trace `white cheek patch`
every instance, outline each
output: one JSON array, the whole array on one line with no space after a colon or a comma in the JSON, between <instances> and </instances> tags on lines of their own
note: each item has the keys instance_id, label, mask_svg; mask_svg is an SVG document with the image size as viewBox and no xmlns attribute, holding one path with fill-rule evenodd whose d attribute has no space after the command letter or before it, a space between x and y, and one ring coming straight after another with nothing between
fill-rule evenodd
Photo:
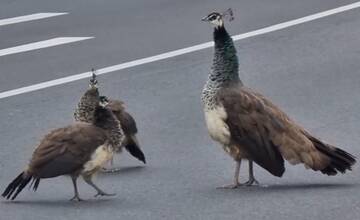
<instances>
[{"instance_id":1,"label":"white cheek patch","mask_svg":"<svg viewBox=\"0 0 360 220\"><path fill-rule=\"evenodd\" d=\"M223 22L222 19L214 19L216 20L212 20L211 23L216 27L223 26Z\"/></svg>"}]
</instances>

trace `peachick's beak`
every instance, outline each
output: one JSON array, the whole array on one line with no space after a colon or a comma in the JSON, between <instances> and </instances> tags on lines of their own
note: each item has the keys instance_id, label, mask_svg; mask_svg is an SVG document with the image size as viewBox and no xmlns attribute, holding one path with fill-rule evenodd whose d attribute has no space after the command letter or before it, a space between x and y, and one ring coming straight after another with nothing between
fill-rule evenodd
<instances>
[{"instance_id":1,"label":"peachick's beak","mask_svg":"<svg viewBox=\"0 0 360 220\"><path fill-rule=\"evenodd\" d=\"M206 16L202 18L201 21L208 21L207 16Z\"/></svg>"}]
</instances>

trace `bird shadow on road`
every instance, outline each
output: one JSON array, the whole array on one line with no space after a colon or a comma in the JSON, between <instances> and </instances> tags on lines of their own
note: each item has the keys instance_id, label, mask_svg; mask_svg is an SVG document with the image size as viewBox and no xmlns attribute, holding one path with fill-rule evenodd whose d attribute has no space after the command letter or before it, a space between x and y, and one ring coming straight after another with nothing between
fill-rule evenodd
<instances>
[{"instance_id":1,"label":"bird shadow on road","mask_svg":"<svg viewBox=\"0 0 360 220\"><path fill-rule=\"evenodd\" d=\"M262 185L244 186L234 190L241 192L265 192L263 193L270 192L291 191L298 191L317 190L321 190L319 189L328 190L333 190L343 188L352 188L360 186L358 185L360 184L340 183L298 183L298 184L276 185ZM219 189L223 191L227 191L227 189Z\"/></svg>"},{"instance_id":2,"label":"bird shadow on road","mask_svg":"<svg viewBox=\"0 0 360 220\"><path fill-rule=\"evenodd\" d=\"M358 184L338 183L307 183L303 184L298 184L278 185L273 185L262 187L258 187L265 190L275 191L294 190L298 190L317 189L334 189L355 187L359 185Z\"/></svg>"},{"instance_id":3,"label":"bird shadow on road","mask_svg":"<svg viewBox=\"0 0 360 220\"><path fill-rule=\"evenodd\" d=\"M125 167L115 168L115 171L102 171L97 175L105 175L103 176L109 175L126 174L128 174L137 173L142 171L147 167L143 166L128 166L130 167Z\"/></svg>"},{"instance_id":4,"label":"bird shadow on road","mask_svg":"<svg viewBox=\"0 0 360 220\"><path fill-rule=\"evenodd\" d=\"M64 208L80 208L78 207L87 208L95 208L99 207L104 206L104 207L114 203L119 204L125 204L125 202L121 202L121 199L120 201L115 198L105 198L97 199L91 198L93 199L86 199L82 201L78 202L79 201L69 201L68 199L58 200L27 200L23 201L19 200L13 201L2 201L1 203L4 205L13 205L40 206L45 207Z\"/></svg>"}]
</instances>

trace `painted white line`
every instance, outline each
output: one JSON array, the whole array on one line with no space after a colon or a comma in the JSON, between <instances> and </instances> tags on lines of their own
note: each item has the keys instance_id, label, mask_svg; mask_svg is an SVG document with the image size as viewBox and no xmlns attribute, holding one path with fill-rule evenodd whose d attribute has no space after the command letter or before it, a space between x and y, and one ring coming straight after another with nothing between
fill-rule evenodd
<instances>
[{"instance_id":1,"label":"painted white line","mask_svg":"<svg viewBox=\"0 0 360 220\"><path fill-rule=\"evenodd\" d=\"M94 38L95 37L58 37L60 38L55 38L47 40L31 43L18 46L9 48L3 49L0 50L0 56L3 56L13 54L35 50L50 47L76 42Z\"/></svg>"},{"instance_id":2,"label":"painted white line","mask_svg":"<svg viewBox=\"0 0 360 220\"><path fill-rule=\"evenodd\" d=\"M234 36L233 37L234 41L239 40L268 33L287 28L293 26L305 23L325 17L354 9L359 8L360 6L360 1L354 3L336 8L318 13L293 20L286 22L281 23L264 28L253 31L246 33Z\"/></svg>"},{"instance_id":3,"label":"painted white line","mask_svg":"<svg viewBox=\"0 0 360 220\"><path fill-rule=\"evenodd\" d=\"M233 36L233 38L235 41L256 36L272 32L283 29L300 24L308 22L325 17L343 12L360 7L360 1L355 3L343 6L322 12L307 16L297 19L281 23L260 29L253 31ZM208 48L213 46L213 42L208 42L201 44L177 50L172 51L149 57L127 62L120 64L107 67L97 70L98 75L104 74L140 65L158 61L169 58L197 51ZM34 91L50 87L67 83L86 78L90 77L92 73L90 72L83 73L61 78L40 83L16 89L5 91L0 93L0 99Z\"/></svg>"},{"instance_id":4,"label":"painted white line","mask_svg":"<svg viewBox=\"0 0 360 220\"><path fill-rule=\"evenodd\" d=\"M63 15L67 14L69 13L35 13L37 14L32 14L23 16L15 17L11 18L3 19L0 20L0 26L1 26L18 23L30 21L42 19L51 17Z\"/></svg>"}]
</instances>

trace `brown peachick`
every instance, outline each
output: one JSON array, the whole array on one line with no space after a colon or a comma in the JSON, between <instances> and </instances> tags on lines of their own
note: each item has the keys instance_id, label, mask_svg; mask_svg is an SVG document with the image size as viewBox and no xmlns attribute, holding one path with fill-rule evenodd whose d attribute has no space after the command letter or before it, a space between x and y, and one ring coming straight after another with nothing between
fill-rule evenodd
<instances>
[{"instance_id":1,"label":"brown peachick","mask_svg":"<svg viewBox=\"0 0 360 220\"><path fill-rule=\"evenodd\" d=\"M47 178L51 178L63 175L67 175L71 177L74 189L74 196L71 200L81 200L79 196L76 180L81 175L85 181L97 191L96 195L107 196L115 195L106 193L96 186L92 180L92 176L108 162L112 159L114 151L113 146L117 144L123 140L122 133L120 129L120 125L111 111L101 106L97 106L94 111L93 123L78 123L62 128L56 129L52 131L44 137L39 145L35 150L27 167L10 183L1 195L7 199L14 199L31 180L34 191L38 188L41 179Z\"/></svg>"}]
</instances>

